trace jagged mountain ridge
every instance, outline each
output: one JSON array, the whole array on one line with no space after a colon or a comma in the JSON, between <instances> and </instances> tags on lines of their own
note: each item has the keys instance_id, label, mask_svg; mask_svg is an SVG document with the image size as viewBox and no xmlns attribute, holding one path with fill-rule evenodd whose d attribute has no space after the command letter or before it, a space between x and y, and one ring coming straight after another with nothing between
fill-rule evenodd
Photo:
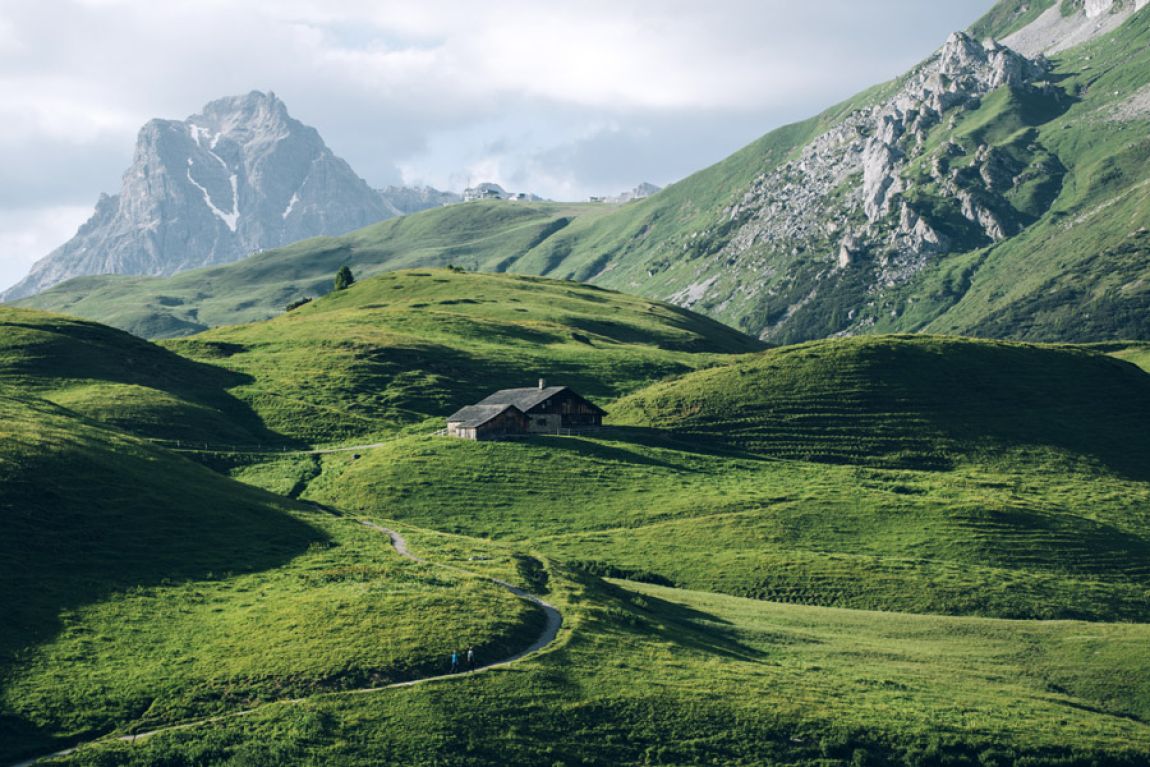
<instances>
[{"instance_id":1,"label":"jagged mountain ridge","mask_svg":"<svg viewBox=\"0 0 1150 767\"><path fill-rule=\"evenodd\" d=\"M1040 262L1048 285L1074 270L1047 225L1070 210L1093 204L1095 165L1126 164L1126 141L1112 120L1099 128L1093 115L1107 99L1127 105L1127 126L1145 119L1150 70L1141 42L1150 29L1145 0L1070 2L1005 0L967 33L955 33L939 51L897 81L872 89L814 119L777 130L727 160L673 186L655 198L586 234L573 227L519 266L554 276L569 276L664 299L707 313L769 340L783 342L884 330L933 330L1046 340L1097 340L1119 332L1142 335L1150 331L1133 321L1105 322L1080 337L1064 300L1056 321L1020 315L1017 330L1003 320L986 322L986 303L1003 303L995 311L1011 314L1003 296L1026 287L1025 301L1050 316L1036 281ZM1087 258L1114 245L1126 224L1105 222L1098 243L1083 242L1074 259ZM1145 172L1138 160L1123 183L1137 190ZM1135 315L1133 308L1099 307L1111 317ZM1025 262L1023 250L1038 246L1042 259ZM1103 289L1091 278L1079 284L1079 293ZM1125 281L1136 286L1140 277L1127 271ZM993 38L1016 42L1026 55ZM1140 306L1144 300L1137 289L1129 301ZM1044 236L1041 246L1023 244Z\"/></svg>"},{"instance_id":2,"label":"jagged mountain ridge","mask_svg":"<svg viewBox=\"0 0 1150 767\"><path fill-rule=\"evenodd\" d=\"M36 293L74 276L101 274L168 275L191 268L230 262L255 252L320 235L339 235L387 218L453 201L455 196L428 188L374 190L328 148L316 130L290 117L284 102L271 93L254 91L246 95L216 100L185 121L155 119L140 130L132 166L124 174L120 194L101 196L94 213L74 238L34 265L29 276L0 297L10 300Z\"/></svg>"}]
</instances>

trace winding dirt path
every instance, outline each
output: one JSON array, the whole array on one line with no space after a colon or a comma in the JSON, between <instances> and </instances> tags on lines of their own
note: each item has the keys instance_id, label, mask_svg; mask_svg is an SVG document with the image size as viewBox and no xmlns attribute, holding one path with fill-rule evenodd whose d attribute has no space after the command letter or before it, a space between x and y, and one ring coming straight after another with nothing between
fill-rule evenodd
<instances>
[{"instance_id":1,"label":"winding dirt path","mask_svg":"<svg viewBox=\"0 0 1150 767\"><path fill-rule=\"evenodd\" d=\"M465 575L484 579L539 607L546 615L546 623L539 637L527 648L509 657L478 666L473 669L373 687L327 692L310 696L269 702L241 711L188 721L130 735L100 738L74 747L36 757L10 765L10 767L31 767L41 760L67 756L84 746L106 741L138 742L159 734L183 730L251 715L270 706L297 705L312 700L343 695L363 695L391 689L410 687L437 681L470 676L505 667L539 651L554 643L562 626L562 615L555 607L536 596L503 580L486 576L455 566L428 561L411 553L406 539L396 531L373 522L360 520L361 525L388 536L397 554L413 562L441 568Z\"/></svg>"}]
</instances>

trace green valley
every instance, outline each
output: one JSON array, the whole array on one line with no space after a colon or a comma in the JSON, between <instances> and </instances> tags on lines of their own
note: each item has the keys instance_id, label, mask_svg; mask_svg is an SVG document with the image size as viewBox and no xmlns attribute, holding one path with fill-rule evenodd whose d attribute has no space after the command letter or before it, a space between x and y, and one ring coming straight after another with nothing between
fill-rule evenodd
<instances>
[{"instance_id":1,"label":"green valley","mask_svg":"<svg viewBox=\"0 0 1150 767\"><path fill-rule=\"evenodd\" d=\"M158 345L92 323L10 309L0 375L5 392L3 510L6 613L18 616L0 662L1 752L7 762L87 743L50 761L73 764L643 763L932 764L1136 764L1150 752L1143 626L1150 612L1146 414L1150 384L1133 342L1087 349L911 335L842 339L773 349L686 310L569 282L442 270L408 270L373 276L269 322L229 327ZM487 443L435 436L445 414L502 386L529 384L539 375L576 388L610 411L602 433ZM540 594L563 615L559 637L508 668L406 688L388 686L444 673L450 653L472 645L485 663L512 656L539 640L544 613L485 579L494 577ZM384 533L361 522L401 531L423 563L401 559Z\"/></svg>"},{"instance_id":2,"label":"green valley","mask_svg":"<svg viewBox=\"0 0 1150 767\"><path fill-rule=\"evenodd\" d=\"M429 188L391 190L423 211L170 276L83 276L0 309L0 766L591 767L1140 767L1150 763L1150 160L1150 8L1145 0L1005 0L919 65L806 121L775 130L732 156L650 196L628 202L557 203L476 186L460 199ZM148 124L167 154L141 155L124 189L162 177L179 205L139 208L81 229L77 242L105 234L131 262L130 244L206 216L218 246L256 240L249 207L274 229L322 224L330 173L377 195L325 148L321 170L267 119L276 97L255 92L221 117L253 157L284 152L283 176L259 171L200 117ZM370 32L301 15L299 38L356 40ZM436 57L405 30L403 61Z\"/></svg>"}]
</instances>

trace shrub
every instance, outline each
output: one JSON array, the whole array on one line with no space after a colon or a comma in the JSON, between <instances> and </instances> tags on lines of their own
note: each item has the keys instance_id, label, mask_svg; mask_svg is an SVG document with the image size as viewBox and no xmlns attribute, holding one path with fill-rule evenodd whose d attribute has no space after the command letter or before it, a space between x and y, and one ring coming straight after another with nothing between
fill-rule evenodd
<instances>
[{"instance_id":1,"label":"shrub","mask_svg":"<svg viewBox=\"0 0 1150 767\"><path fill-rule=\"evenodd\" d=\"M355 283L355 278L352 272L348 266L344 265L337 271L334 282L334 289L337 291L345 290Z\"/></svg>"}]
</instances>

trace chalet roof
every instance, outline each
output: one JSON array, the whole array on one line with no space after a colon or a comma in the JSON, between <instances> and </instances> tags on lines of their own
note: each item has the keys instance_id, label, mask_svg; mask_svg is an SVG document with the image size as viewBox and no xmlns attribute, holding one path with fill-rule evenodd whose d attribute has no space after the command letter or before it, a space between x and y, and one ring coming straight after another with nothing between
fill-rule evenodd
<instances>
[{"instance_id":1,"label":"chalet roof","mask_svg":"<svg viewBox=\"0 0 1150 767\"><path fill-rule=\"evenodd\" d=\"M505 405L511 405L526 413L540 404L565 391L569 391L580 399L586 400L565 386L553 386L542 388L535 387L508 389L498 391L479 402L479 406ZM589 406L606 413L588 401Z\"/></svg>"},{"instance_id":2,"label":"chalet roof","mask_svg":"<svg viewBox=\"0 0 1150 767\"><path fill-rule=\"evenodd\" d=\"M466 406L447 418L447 423L459 423L463 428L473 428L481 426L489 422L505 412L518 409L514 405L508 404L482 404Z\"/></svg>"}]
</instances>

